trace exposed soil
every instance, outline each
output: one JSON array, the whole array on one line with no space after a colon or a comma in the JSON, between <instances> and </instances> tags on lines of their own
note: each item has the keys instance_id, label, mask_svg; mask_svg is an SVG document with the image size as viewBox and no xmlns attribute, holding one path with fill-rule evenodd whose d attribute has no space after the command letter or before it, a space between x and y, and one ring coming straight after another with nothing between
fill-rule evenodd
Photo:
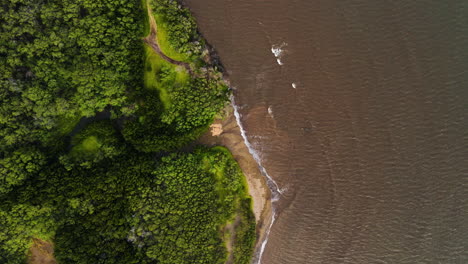
<instances>
[{"instance_id":1,"label":"exposed soil","mask_svg":"<svg viewBox=\"0 0 468 264\"><path fill-rule=\"evenodd\" d=\"M223 129L222 124L214 124L210 125L210 130L212 134L212 136L218 136L222 134L223 133Z\"/></svg>"},{"instance_id":2,"label":"exposed soil","mask_svg":"<svg viewBox=\"0 0 468 264\"><path fill-rule=\"evenodd\" d=\"M54 257L54 248L52 243L48 241L40 240L42 239L33 238L33 244L29 251L27 264L57 264L57 262Z\"/></svg>"}]
</instances>

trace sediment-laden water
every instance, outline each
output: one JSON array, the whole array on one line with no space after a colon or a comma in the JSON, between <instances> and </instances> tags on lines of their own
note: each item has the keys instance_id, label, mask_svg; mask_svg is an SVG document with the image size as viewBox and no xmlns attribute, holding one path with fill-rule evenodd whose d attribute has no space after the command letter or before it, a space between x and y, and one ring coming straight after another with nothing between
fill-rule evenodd
<instances>
[{"instance_id":1,"label":"sediment-laden water","mask_svg":"<svg viewBox=\"0 0 468 264\"><path fill-rule=\"evenodd\" d=\"M185 0L193 11L202 32L219 54L235 89L235 101L244 133L269 176L276 181L282 193L275 205L277 215L261 260L265 264L306 263L468 263L468 1L383 1L237 0Z\"/></svg>"}]
</instances>

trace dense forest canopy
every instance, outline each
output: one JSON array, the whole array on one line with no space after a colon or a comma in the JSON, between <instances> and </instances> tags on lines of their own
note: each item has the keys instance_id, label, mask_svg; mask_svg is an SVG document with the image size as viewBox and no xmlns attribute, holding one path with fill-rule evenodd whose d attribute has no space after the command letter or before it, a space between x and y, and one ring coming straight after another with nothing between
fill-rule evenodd
<instances>
[{"instance_id":1,"label":"dense forest canopy","mask_svg":"<svg viewBox=\"0 0 468 264\"><path fill-rule=\"evenodd\" d=\"M34 238L51 242L55 248L55 257L59 263L224 263L230 253L234 263L249 263L255 241L255 222L243 174L227 149L199 147L190 152L180 153L179 149L199 137L228 102L229 90L218 71L207 59L204 41L197 32L195 22L189 11L174 0L131 1L109 0L102 1L76 0L4 0L0 5L0 263L26 263ZM226 233L226 224L235 222L234 234ZM234 239L233 248L229 253L225 245L227 239ZM151 35L152 21L157 22L157 36ZM152 38L153 47L142 40Z\"/></svg>"}]
</instances>

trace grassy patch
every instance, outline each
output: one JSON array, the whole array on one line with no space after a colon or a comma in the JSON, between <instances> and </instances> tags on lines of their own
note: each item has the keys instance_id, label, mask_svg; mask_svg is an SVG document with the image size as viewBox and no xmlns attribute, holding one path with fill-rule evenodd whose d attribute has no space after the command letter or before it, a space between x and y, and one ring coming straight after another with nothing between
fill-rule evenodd
<instances>
[{"instance_id":1,"label":"grassy patch","mask_svg":"<svg viewBox=\"0 0 468 264\"><path fill-rule=\"evenodd\" d=\"M158 75L160 71L163 67L173 67L172 65L163 59L157 54L149 47L145 45L145 61L144 82L145 88L150 89L156 89L159 91L160 97L166 109L170 106L170 99L167 90L158 79Z\"/></svg>"},{"instance_id":2,"label":"grassy patch","mask_svg":"<svg viewBox=\"0 0 468 264\"><path fill-rule=\"evenodd\" d=\"M215 147L210 149L210 153L205 156L202 163L203 168L211 173L216 180L216 185L215 189L219 196L219 201L228 201L231 206L231 216L226 215L226 221L222 230L224 230L223 239L227 247L230 247L230 254L233 254L232 259L235 264L246 264L250 263L256 239L255 226L256 226L255 217L252 211L252 201L248 191L246 180L239 166L232 155L226 147Z\"/></svg>"},{"instance_id":3,"label":"grassy patch","mask_svg":"<svg viewBox=\"0 0 468 264\"><path fill-rule=\"evenodd\" d=\"M76 165L89 168L94 163L100 162L102 160L108 158L112 158L119 155L122 153L124 146L121 145L116 131L109 120L105 120L92 123L87 126L72 138L71 142L73 147L68 153L60 157L60 161L67 169L71 169Z\"/></svg>"},{"instance_id":4,"label":"grassy patch","mask_svg":"<svg viewBox=\"0 0 468 264\"><path fill-rule=\"evenodd\" d=\"M71 154L75 156L80 156L84 155L87 156L92 155L100 150L100 145L101 145L99 140L97 136L88 136L72 148Z\"/></svg>"},{"instance_id":5,"label":"grassy patch","mask_svg":"<svg viewBox=\"0 0 468 264\"><path fill-rule=\"evenodd\" d=\"M161 100L166 110L171 106L171 101L169 93L173 87L182 85L186 85L190 80L190 76L186 69L180 66L174 65L166 61L151 49L151 47L145 45L145 63L144 80L144 84L147 89L157 89L159 92Z\"/></svg>"},{"instance_id":6,"label":"grassy patch","mask_svg":"<svg viewBox=\"0 0 468 264\"><path fill-rule=\"evenodd\" d=\"M82 145L83 150L90 152L94 152L98 150L100 145L97 137L95 136L89 136L88 138L84 139L81 145Z\"/></svg>"},{"instance_id":7,"label":"grassy patch","mask_svg":"<svg viewBox=\"0 0 468 264\"><path fill-rule=\"evenodd\" d=\"M188 83L190 80L190 75L185 68L179 66L175 68L176 74L175 82L179 85L183 85L188 84Z\"/></svg>"},{"instance_id":8,"label":"grassy patch","mask_svg":"<svg viewBox=\"0 0 468 264\"><path fill-rule=\"evenodd\" d=\"M179 52L170 44L169 37L167 30L167 27L165 22L163 16L156 14L154 15L157 25L157 35L158 43L163 53L170 57L171 58L180 61L189 62L193 61L193 60L189 54L185 53L181 53Z\"/></svg>"}]
</instances>

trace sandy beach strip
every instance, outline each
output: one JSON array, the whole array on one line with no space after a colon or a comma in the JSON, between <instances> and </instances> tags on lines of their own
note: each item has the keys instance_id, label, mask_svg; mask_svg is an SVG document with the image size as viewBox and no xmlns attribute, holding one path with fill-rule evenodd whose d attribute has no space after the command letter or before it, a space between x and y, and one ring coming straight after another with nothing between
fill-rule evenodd
<instances>
[{"instance_id":1,"label":"sandy beach strip","mask_svg":"<svg viewBox=\"0 0 468 264\"><path fill-rule=\"evenodd\" d=\"M210 146L223 146L228 148L238 163L244 174L248 185L249 193L253 201L253 210L256 220L256 229L257 237L255 253L257 253L266 235L265 231L269 226L272 218L271 197L271 192L266 183L266 179L261 173L257 163L250 153L241 134L240 128L233 113L233 109L230 104L225 110L225 116L221 119L216 119L212 125L211 130L204 134L197 142L203 145Z\"/></svg>"}]
</instances>

